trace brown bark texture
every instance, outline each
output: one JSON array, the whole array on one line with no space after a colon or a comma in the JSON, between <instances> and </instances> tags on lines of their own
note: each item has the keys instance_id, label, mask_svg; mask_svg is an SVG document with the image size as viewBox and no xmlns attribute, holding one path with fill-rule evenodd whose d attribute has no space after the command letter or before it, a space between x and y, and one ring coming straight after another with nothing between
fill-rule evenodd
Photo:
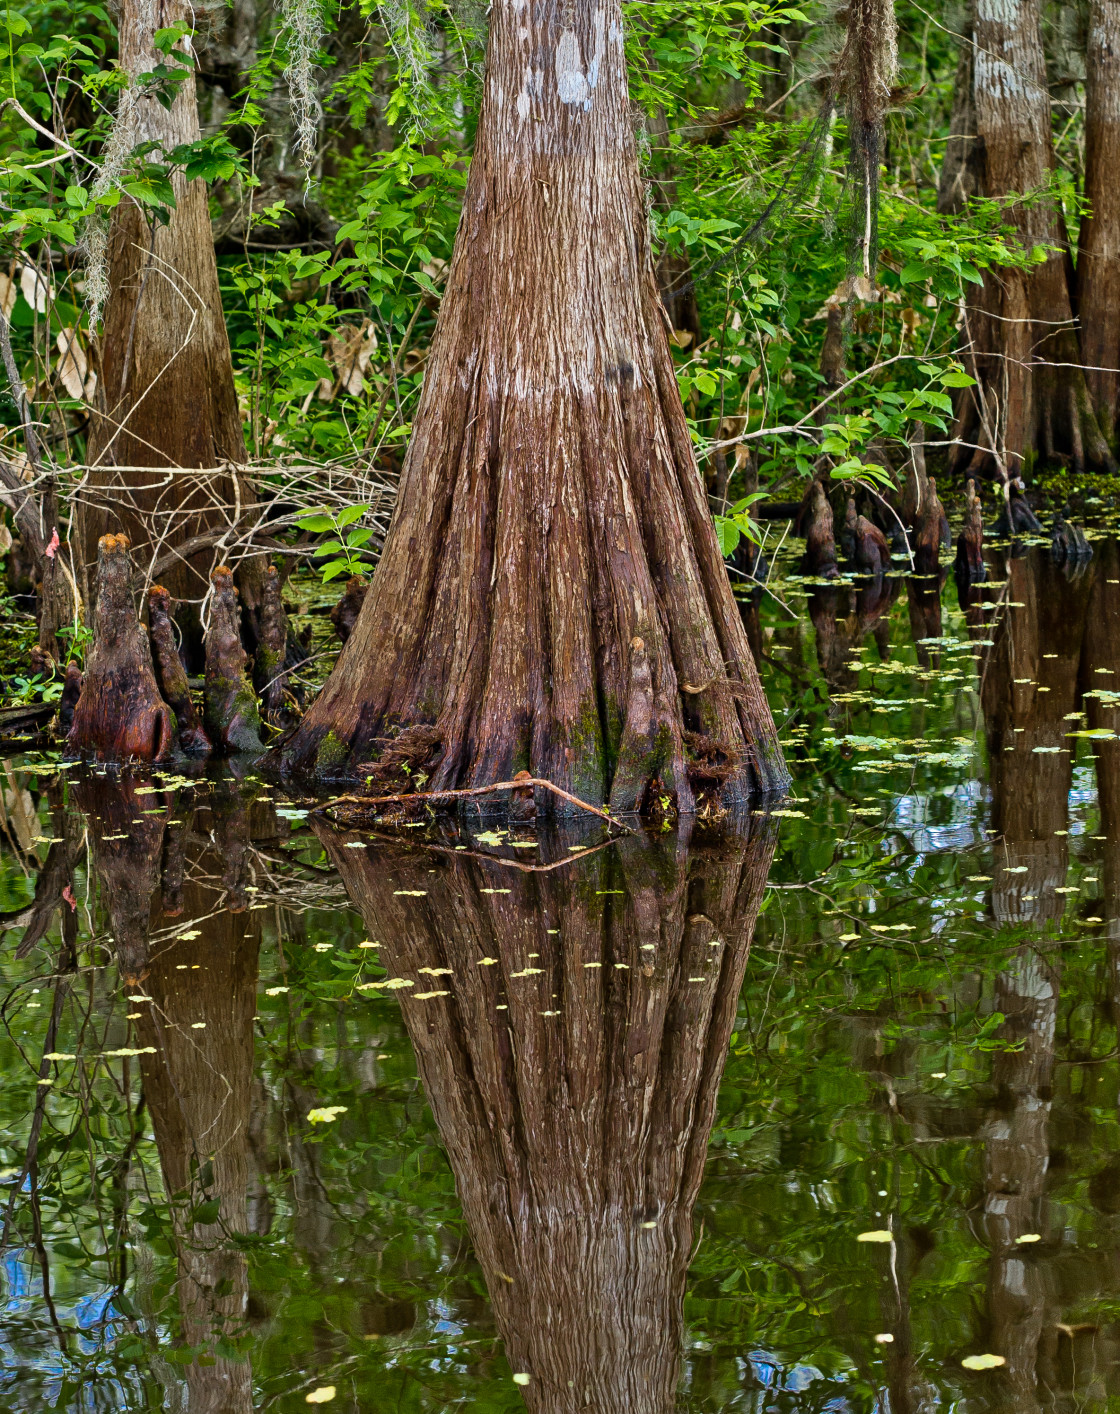
<instances>
[{"instance_id":1,"label":"brown bark texture","mask_svg":"<svg viewBox=\"0 0 1120 1414\"><path fill-rule=\"evenodd\" d=\"M138 619L131 586L132 567L127 536L105 535L99 543L98 572L98 602L94 638L67 740L71 750L113 762L166 760L175 747L175 720L172 711L162 699L156 683L148 637Z\"/></svg>"},{"instance_id":2,"label":"brown bark texture","mask_svg":"<svg viewBox=\"0 0 1120 1414\"><path fill-rule=\"evenodd\" d=\"M288 647L288 623L282 600L282 593L279 573L275 566L270 564L264 569L257 641L253 662L253 685L259 695L265 718L271 722L278 722L285 703L287 688L287 675L284 668Z\"/></svg>"},{"instance_id":3,"label":"brown bark texture","mask_svg":"<svg viewBox=\"0 0 1120 1414\"><path fill-rule=\"evenodd\" d=\"M1002 268L988 273L976 306L969 309L965 329L968 362L980 385L962 395L956 431L963 444L955 449L955 468L994 470L1002 477L1017 475L1028 457L1067 462L1074 470L1113 468L1112 456L1093 407L1084 371L1071 297L1068 236L1054 200L1036 198L1007 208L1025 249L1046 248L1046 259L1024 270ZM976 131L983 148L980 175L983 194L993 197L1036 192L1050 181L1054 166L1050 103L1037 0L1003 0L977 7L973 67Z\"/></svg>"},{"instance_id":4,"label":"brown bark texture","mask_svg":"<svg viewBox=\"0 0 1120 1414\"><path fill-rule=\"evenodd\" d=\"M955 565L955 573L958 583L966 585L981 583L986 577L986 567L983 555L984 538L981 502L974 481L970 480L966 487L964 522L958 538Z\"/></svg>"},{"instance_id":5,"label":"brown bark texture","mask_svg":"<svg viewBox=\"0 0 1120 1414\"><path fill-rule=\"evenodd\" d=\"M1104 433L1114 442L1120 430L1120 181L1120 0L1091 0L1086 61L1085 158L1084 194L1092 213L1081 225L1077 271L1082 358L1086 366L1086 378Z\"/></svg>"},{"instance_id":6,"label":"brown bark texture","mask_svg":"<svg viewBox=\"0 0 1120 1414\"><path fill-rule=\"evenodd\" d=\"M83 509L85 562L93 564L98 538L108 531L125 530L137 548L148 546L153 522L163 551L224 523L214 501L234 505L234 473L199 480L189 470L244 462L245 452L227 333L220 298L205 183L173 177L176 202L168 224L150 229L138 204L126 195L112 213L107 254L109 291L100 343L99 405L92 419L88 448L90 490ZM123 0L119 16L119 64L131 83L121 96L117 140L127 148L151 140L167 151L200 138L193 72L179 85L169 111L136 80L165 60L153 44L156 31L192 16L191 8L179 0ZM203 597L210 552L203 552L170 568L163 579L176 599Z\"/></svg>"},{"instance_id":7,"label":"brown bark texture","mask_svg":"<svg viewBox=\"0 0 1120 1414\"><path fill-rule=\"evenodd\" d=\"M360 617L331 677L285 752L292 773L345 777L397 727L434 723L443 743L431 787L487 784L527 769L590 801L627 811L641 808L653 780L687 812L694 808L683 734L692 730L725 744L741 763L723 790L727 801L787 782L781 752L721 557L684 417L650 253L643 190L629 110L620 0L525 5L499 0L491 7L488 61L480 124L458 236L392 525Z\"/></svg>"},{"instance_id":8,"label":"brown bark texture","mask_svg":"<svg viewBox=\"0 0 1120 1414\"><path fill-rule=\"evenodd\" d=\"M213 573L209 624L206 631L206 660L204 690L204 721L207 732L215 748L226 753L261 751L259 706L248 673L248 657L242 645L240 634L240 607L231 569L220 565Z\"/></svg>"},{"instance_id":9,"label":"brown bark texture","mask_svg":"<svg viewBox=\"0 0 1120 1414\"><path fill-rule=\"evenodd\" d=\"M351 850L344 836L317 822L315 828L380 949L389 974L414 982L397 992L429 1103L447 1150L474 1248L485 1277L511 1369L530 1376L523 1392L527 1407L542 1414L669 1414L676 1406L685 1279L693 1241L692 1217L752 934L774 846L767 833L687 847L685 837L653 848L633 838L552 872L527 873L494 860L396 848ZM427 890L422 899L397 894L401 888Z\"/></svg>"},{"instance_id":10,"label":"brown bark texture","mask_svg":"<svg viewBox=\"0 0 1120 1414\"><path fill-rule=\"evenodd\" d=\"M926 495L916 518L912 542L914 571L921 576L938 576L940 551L943 541L948 539L946 514L937 493L936 479L927 477Z\"/></svg>"},{"instance_id":11,"label":"brown bark texture","mask_svg":"<svg viewBox=\"0 0 1120 1414\"><path fill-rule=\"evenodd\" d=\"M804 573L830 578L838 576L837 550L834 535L834 520L833 511L820 481L814 478L807 488L800 512L798 528L807 543L803 565Z\"/></svg>"},{"instance_id":12,"label":"brown bark texture","mask_svg":"<svg viewBox=\"0 0 1120 1414\"><path fill-rule=\"evenodd\" d=\"M187 675L176 645L171 616L172 603L166 587L155 585L149 593L149 630L156 672L161 692L175 714L179 745L184 752L193 755L208 755L212 748L191 697Z\"/></svg>"}]
</instances>

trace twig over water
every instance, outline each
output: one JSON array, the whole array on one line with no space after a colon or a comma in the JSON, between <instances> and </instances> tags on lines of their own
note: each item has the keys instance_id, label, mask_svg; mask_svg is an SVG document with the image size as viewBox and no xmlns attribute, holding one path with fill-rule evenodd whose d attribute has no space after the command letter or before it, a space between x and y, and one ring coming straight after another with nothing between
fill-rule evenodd
<instances>
[{"instance_id":1,"label":"twig over water","mask_svg":"<svg viewBox=\"0 0 1120 1414\"><path fill-rule=\"evenodd\" d=\"M407 793L370 797L350 795L341 796L313 807L310 813L323 813L341 804L375 806L398 803L410 804L477 797L503 790L541 788L627 832L637 834L634 829L607 812L584 801L545 779L522 776L517 779L478 787L426 792Z\"/></svg>"}]
</instances>

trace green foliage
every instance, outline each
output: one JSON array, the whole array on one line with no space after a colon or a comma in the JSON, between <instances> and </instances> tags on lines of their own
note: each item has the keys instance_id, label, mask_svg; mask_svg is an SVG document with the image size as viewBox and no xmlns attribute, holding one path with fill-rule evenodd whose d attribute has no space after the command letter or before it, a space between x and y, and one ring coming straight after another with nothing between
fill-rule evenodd
<instances>
[{"instance_id":1,"label":"green foliage","mask_svg":"<svg viewBox=\"0 0 1120 1414\"><path fill-rule=\"evenodd\" d=\"M751 505L766 498L764 492L756 492L742 498L729 508L726 514L715 514L714 519L718 540L722 555L727 556L733 554L744 537L756 545L761 543L761 533L759 527L750 517L748 513Z\"/></svg>"},{"instance_id":2,"label":"green foliage","mask_svg":"<svg viewBox=\"0 0 1120 1414\"><path fill-rule=\"evenodd\" d=\"M317 559L332 557L319 568L324 584L343 574L352 576L360 573L365 566L362 556L374 533L371 527L355 525L370 509L369 504L358 504L337 512L309 513L297 521L299 529L317 534L331 533L334 538L320 543L314 552Z\"/></svg>"},{"instance_id":3,"label":"green foliage","mask_svg":"<svg viewBox=\"0 0 1120 1414\"><path fill-rule=\"evenodd\" d=\"M61 682L41 674L36 674L29 677L15 676L6 683L5 700L13 705L24 705L40 702L47 703L57 701L62 694L63 686Z\"/></svg>"}]
</instances>

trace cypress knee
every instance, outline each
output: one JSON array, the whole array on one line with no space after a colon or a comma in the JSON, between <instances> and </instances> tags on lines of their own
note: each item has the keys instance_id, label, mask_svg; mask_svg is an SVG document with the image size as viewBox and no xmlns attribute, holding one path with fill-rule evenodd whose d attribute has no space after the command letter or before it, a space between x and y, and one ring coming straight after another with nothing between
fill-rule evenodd
<instances>
[{"instance_id":1,"label":"cypress knee","mask_svg":"<svg viewBox=\"0 0 1120 1414\"><path fill-rule=\"evenodd\" d=\"M965 520L957 545L955 572L958 585L982 582L986 576L986 568L983 557L983 530L981 504L974 481L970 479L967 486Z\"/></svg>"},{"instance_id":2,"label":"cypress knee","mask_svg":"<svg viewBox=\"0 0 1120 1414\"><path fill-rule=\"evenodd\" d=\"M149 629L157 678L163 695L175 713L180 748L189 755L205 755L211 751L211 744L202 725L191 697L186 672L175 644L171 619L171 599L167 589L157 585L149 591Z\"/></svg>"},{"instance_id":3,"label":"cypress knee","mask_svg":"<svg viewBox=\"0 0 1120 1414\"><path fill-rule=\"evenodd\" d=\"M911 438L911 456L903 489L900 497L899 516L904 526L910 531L916 528L925 502L929 494L929 481L926 465L924 439L920 423L919 430Z\"/></svg>"},{"instance_id":4,"label":"cypress knee","mask_svg":"<svg viewBox=\"0 0 1120 1414\"><path fill-rule=\"evenodd\" d=\"M215 748L227 753L261 751L259 707L247 672L248 658L240 639L238 595L229 566L219 566L211 577L212 590L209 625L205 635L206 657L204 697L204 724Z\"/></svg>"},{"instance_id":5,"label":"cypress knee","mask_svg":"<svg viewBox=\"0 0 1120 1414\"><path fill-rule=\"evenodd\" d=\"M882 574L891 565L891 553L889 544L883 532L866 517L859 514L855 519L853 527L853 559L855 567L859 572L877 576ZM850 503L853 509L855 503Z\"/></svg>"},{"instance_id":6,"label":"cypress knee","mask_svg":"<svg viewBox=\"0 0 1120 1414\"><path fill-rule=\"evenodd\" d=\"M259 639L253 665L253 680L267 721L275 723L283 707L287 684L287 675L284 669L287 652L288 624L282 601L279 574L275 566L271 564L264 570L259 625Z\"/></svg>"},{"instance_id":7,"label":"cypress knee","mask_svg":"<svg viewBox=\"0 0 1120 1414\"><path fill-rule=\"evenodd\" d=\"M67 664L63 689L59 702L58 727L59 735L65 737L69 734L74 719L74 715L81 691L82 683L82 672L73 660Z\"/></svg>"},{"instance_id":8,"label":"cypress knee","mask_svg":"<svg viewBox=\"0 0 1120 1414\"><path fill-rule=\"evenodd\" d=\"M914 546L914 566L916 574L935 577L939 572L939 554L947 523L944 510L937 494L936 479L928 478L929 493L919 513Z\"/></svg>"},{"instance_id":9,"label":"cypress knee","mask_svg":"<svg viewBox=\"0 0 1120 1414\"><path fill-rule=\"evenodd\" d=\"M1042 526L1034 512L1025 494L1022 481L1018 478L1014 478L1007 484L1005 503L996 524L996 534L1000 537L1012 537L1022 534L1034 534L1042 531Z\"/></svg>"},{"instance_id":10,"label":"cypress knee","mask_svg":"<svg viewBox=\"0 0 1120 1414\"><path fill-rule=\"evenodd\" d=\"M175 719L169 706L161 699L155 678L147 636L139 622L132 594L130 544L127 536L104 535L98 543L98 590L95 638L68 736L69 747L102 760L155 762L166 760L173 750Z\"/></svg>"},{"instance_id":11,"label":"cypress knee","mask_svg":"<svg viewBox=\"0 0 1120 1414\"><path fill-rule=\"evenodd\" d=\"M831 578L838 576L837 556L834 535L832 510L820 482L814 479L807 491L802 511L801 526L806 542L804 565L806 572Z\"/></svg>"}]
</instances>

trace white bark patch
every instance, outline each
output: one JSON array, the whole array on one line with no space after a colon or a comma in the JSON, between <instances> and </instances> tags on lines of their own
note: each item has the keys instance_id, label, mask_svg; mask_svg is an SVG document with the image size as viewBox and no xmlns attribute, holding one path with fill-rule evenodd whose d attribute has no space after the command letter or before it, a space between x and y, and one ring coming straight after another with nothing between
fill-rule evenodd
<instances>
[{"instance_id":1,"label":"white bark patch","mask_svg":"<svg viewBox=\"0 0 1120 1414\"><path fill-rule=\"evenodd\" d=\"M978 91L991 93L997 97L1007 98L1020 97L1025 94L1027 86L1022 78L1013 67L989 53L978 49L975 60L975 84Z\"/></svg>"},{"instance_id":2,"label":"white bark patch","mask_svg":"<svg viewBox=\"0 0 1120 1414\"><path fill-rule=\"evenodd\" d=\"M543 94L543 70L534 69L530 64L526 69L521 89L516 100L516 110L520 120L524 122L530 115L533 97L541 98Z\"/></svg>"},{"instance_id":3,"label":"white bark patch","mask_svg":"<svg viewBox=\"0 0 1120 1414\"><path fill-rule=\"evenodd\" d=\"M982 22L1006 24L1010 25L1015 23L1018 17L1020 6L1019 0L978 0L977 11L977 18Z\"/></svg>"},{"instance_id":4,"label":"white bark patch","mask_svg":"<svg viewBox=\"0 0 1120 1414\"><path fill-rule=\"evenodd\" d=\"M564 30L556 49L555 66L558 94L564 104L589 103L590 90L583 66L579 42L574 30Z\"/></svg>"},{"instance_id":5,"label":"white bark patch","mask_svg":"<svg viewBox=\"0 0 1120 1414\"><path fill-rule=\"evenodd\" d=\"M588 68L588 83L591 90L596 89L604 53L605 25L605 15L602 9L597 9L593 18L594 53Z\"/></svg>"},{"instance_id":6,"label":"white bark patch","mask_svg":"<svg viewBox=\"0 0 1120 1414\"><path fill-rule=\"evenodd\" d=\"M530 89L531 77L531 69L526 74L525 81L516 101L516 109L519 119L523 122L528 118L531 107Z\"/></svg>"}]
</instances>

